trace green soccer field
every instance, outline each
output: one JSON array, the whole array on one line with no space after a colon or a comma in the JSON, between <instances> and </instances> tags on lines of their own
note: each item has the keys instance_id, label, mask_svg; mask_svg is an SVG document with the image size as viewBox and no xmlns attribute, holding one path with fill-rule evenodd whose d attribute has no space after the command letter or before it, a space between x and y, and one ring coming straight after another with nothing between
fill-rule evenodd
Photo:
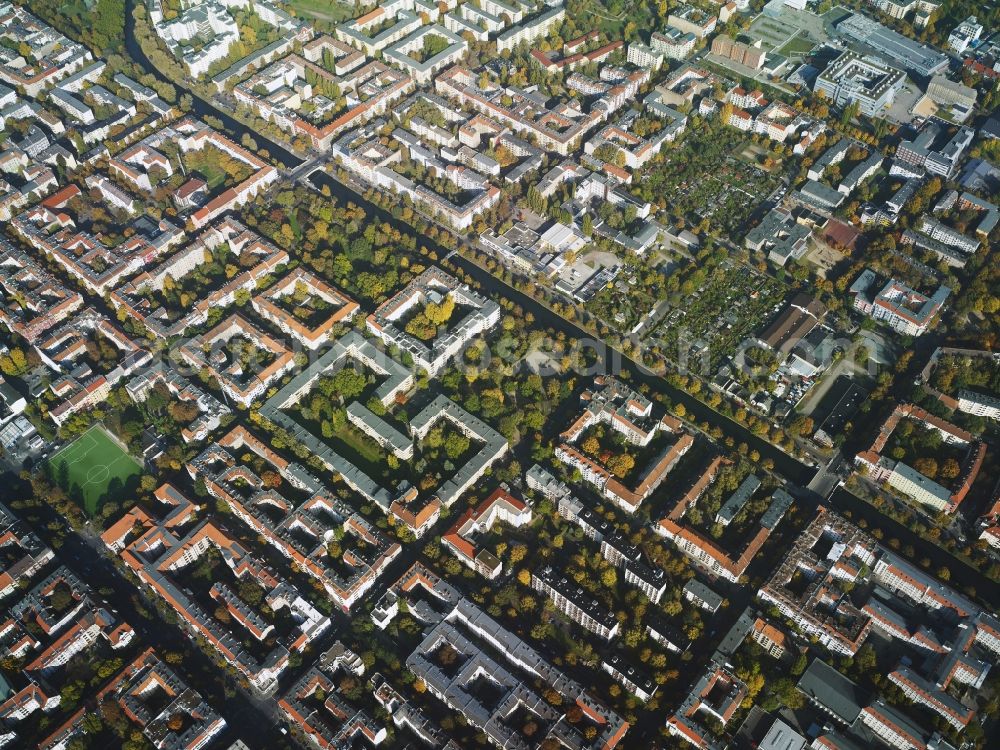
<instances>
[{"instance_id":1,"label":"green soccer field","mask_svg":"<svg viewBox=\"0 0 1000 750\"><path fill-rule=\"evenodd\" d=\"M94 426L74 441L52 456L49 462L53 478L68 491L75 486L79 487L86 513L90 516L95 515L113 483L123 486L132 478L140 474L141 464L121 448L101 426Z\"/></svg>"}]
</instances>

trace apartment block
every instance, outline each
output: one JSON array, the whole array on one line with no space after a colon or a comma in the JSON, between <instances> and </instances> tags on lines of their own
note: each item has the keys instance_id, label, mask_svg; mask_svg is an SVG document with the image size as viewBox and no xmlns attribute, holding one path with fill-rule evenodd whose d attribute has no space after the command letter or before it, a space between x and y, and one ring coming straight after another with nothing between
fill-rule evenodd
<instances>
[{"instance_id":1,"label":"apartment block","mask_svg":"<svg viewBox=\"0 0 1000 750\"><path fill-rule=\"evenodd\" d=\"M770 656L776 659L781 659L788 653L789 639L782 630L758 616L754 622L749 634L752 639Z\"/></svg>"},{"instance_id":2,"label":"apartment block","mask_svg":"<svg viewBox=\"0 0 1000 750\"><path fill-rule=\"evenodd\" d=\"M372 57L403 38L420 27L422 22L412 6L408 8L406 3L395 2L380 5L361 16L338 26L336 30L336 37L341 41L359 48Z\"/></svg>"},{"instance_id":3,"label":"apartment block","mask_svg":"<svg viewBox=\"0 0 1000 750\"><path fill-rule=\"evenodd\" d=\"M442 26L434 24L420 27L401 40L386 48L383 53L384 59L407 72L417 83L428 83L436 73L464 57L468 49L468 44L462 37ZM442 39L447 44L441 51L425 60L418 60L414 55L424 49L427 42L434 38Z\"/></svg>"},{"instance_id":4,"label":"apartment block","mask_svg":"<svg viewBox=\"0 0 1000 750\"><path fill-rule=\"evenodd\" d=\"M858 650L866 638L871 627L869 617L843 594L835 582L839 580L856 580L864 567L874 564L878 550L874 542L854 526L835 514L822 507L816 517L794 544L787 557L771 578L758 592L759 598L775 607L802 631L833 652L851 656ZM819 546L824 549L830 540L835 541L838 554L822 556L812 551ZM799 585L803 570L811 570L811 576Z\"/></svg>"},{"instance_id":5,"label":"apartment block","mask_svg":"<svg viewBox=\"0 0 1000 750\"><path fill-rule=\"evenodd\" d=\"M54 373L49 389L59 402L49 410L49 416L56 425L62 425L73 415L101 403L113 387L143 368L152 361L151 353L137 344L121 330L91 307L75 314L72 319L45 333L44 337L36 342L36 349L42 360ZM119 358L115 366L104 372L95 371L88 365L81 365L88 343L106 341L118 354Z\"/></svg>"},{"instance_id":6,"label":"apartment block","mask_svg":"<svg viewBox=\"0 0 1000 750\"><path fill-rule=\"evenodd\" d=\"M753 528L750 536L742 550L723 549L719 544L697 529L684 523L684 515L713 481L722 462L721 457L715 457L701 476L667 514L653 527L656 533L672 542L675 547L701 567L711 573L732 581L738 581L793 503L792 497L780 487L773 493L768 507L758 520L759 525Z\"/></svg>"},{"instance_id":7,"label":"apartment block","mask_svg":"<svg viewBox=\"0 0 1000 750\"><path fill-rule=\"evenodd\" d=\"M950 288L941 285L930 297L910 288L900 281L890 279L873 294L877 277L872 270L865 270L849 289L855 309L878 320L885 321L890 328L905 335L918 336L926 332L937 317L950 294Z\"/></svg>"},{"instance_id":8,"label":"apartment block","mask_svg":"<svg viewBox=\"0 0 1000 750\"><path fill-rule=\"evenodd\" d=\"M442 544L454 554L461 562L489 580L497 578L502 570L502 562L486 548L477 547L473 537L478 533L488 532L498 521L519 529L532 521L532 512L529 506L502 487L489 495L480 505L461 514L449 530L442 535Z\"/></svg>"},{"instance_id":9,"label":"apartment block","mask_svg":"<svg viewBox=\"0 0 1000 750\"><path fill-rule=\"evenodd\" d=\"M975 716L975 710L965 706L908 667L902 667L888 674L889 681L898 687L909 700L934 712L946 721L957 731L962 731Z\"/></svg>"},{"instance_id":10,"label":"apartment block","mask_svg":"<svg viewBox=\"0 0 1000 750\"><path fill-rule=\"evenodd\" d=\"M499 35L496 40L497 49L499 53L513 49L523 43L531 43L548 35L554 27L565 19L566 9L561 5L550 8L539 15L530 17L511 27Z\"/></svg>"},{"instance_id":11,"label":"apartment block","mask_svg":"<svg viewBox=\"0 0 1000 750\"><path fill-rule=\"evenodd\" d=\"M569 466L580 471L585 480L597 486L607 498L628 512L633 512L650 495L693 444L693 437L682 432L680 422L667 414L657 418L652 417L652 405L647 399L623 384L612 376L600 376L594 380L599 390L585 392L581 397L585 409L560 436L562 443L556 448L556 457ZM661 432L676 435L677 439L663 449L644 470L634 487L627 487L605 467L579 450L575 445L585 430L598 423L604 423L623 435L628 442L645 447Z\"/></svg>"},{"instance_id":12,"label":"apartment block","mask_svg":"<svg viewBox=\"0 0 1000 750\"><path fill-rule=\"evenodd\" d=\"M476 293L446 273L435 268L428 268L404 289L377 308L367 319L368 330L387 344L397 346L411 356L416 364L434 376L474 338L490 329L499 321L500 309L497 303ZM449 324L449 330L435 338L429 345L397 327L396 323L415 309L431 302L439 302L448 297L456 304L469 311L461 319Z\"/></svg>"},{"instance_id":13,"label":"apartment block","mask_svg":"<svg viewBox=\"0 0 1000 750\"><path fill-rule=\"evenodd\" d=\"M418 619L428 624L422 641L406 661L406 666L426 684L429 693L463 715L470 723L486 733L492 744L512 746L520 740L520 725L512 726L505 719L520 706L537 715L547 728L547 737L570 747L585 747L588 743L614 750L629 729L629 724L588 695L582 686L553 667L529 645L495 621L452 586L417 562L397 581L376 608L385 626L394 617L400 600L404 600ZM582 728L561 719L564 711L576 706L597 726L597 735L589 739L584 738ZM419 726L419 735L436 736L423 722L421 713L411 708L405 712L404 723ZM559 706L554 706L535 691L538 681L563 697ZM486 702L477 688L482 677L497 687L498 694ZM378 688L389 703L398 702L386 690Z\"/></svg>"},{"instance_id":14,"label":"apartment block","mask_svg":"<svg viewBox=\"0 0 1000 750\"><path fill-rule=\"evenodd\" d=\"M693 603L710 614L715 614L721 607L724 601L723 597L699 580L693 578L685 583L683 590L683 595L686 600Z\"/></svg>"},{"instance_id":15,"label":"apartment block","mask_svg":"<svg viewBox=\"0 0 1000 750\"><path fill-rule=\"evenodd\" d=\"M183 238L183 233L180 228L165 220L153 225L152 230L148 235L137 232L113 248L108 247L100 238L78 227L72 217L64 211L55 212L42 203L16 217L11 224L17 234L35 249L52 257L64 270L83 284L93 294L103 296L126 277L137 272L146 264L168 251Z\"/></svg>"},{"instance_id":16,"label":"apartment block","mask_svg":"<svg viewBox=\"0 0 1000 750\"><path fill-rule=\"evenodd\" d=\"M284 333L291 335L307 347L314 350L327 341L332 329L350 321L360 308L357 302L304 269L298 267L252 300L253 310L275 325ZM301 294L314 306L328 309L329 313L307 314L309 310L295 304Z\"/></svg>"},{"instance_id":17,"label":"apartment block","mask_svg":"<svg viewBox=\"0 0 1000 750\"><path fill-rule=\"evenodd\" d=\"M822 507L773 577L757 594L777 609L801 631L836 653L852 656L873 631L908 648L888 678L919 711L931 711L960 733L975 716L975 705L967 699L983 681L1000 653L997 619L960 593L881 546L843 518ZM854 683L817 659L802 677L798 689L842 727L852 725L857 719L887 742L929 741L927 745L905 744L909 747L933 747L925 728L882 711L881 705L871 703ZM849 596L851 591L865 591L863 599Z\"/></svg>"},{"instance_id":18,"label":"apartment block","mask_svg":"<svg viewBox=\"0 0 1000 750\"><path fill-rule=\"evenodd\" d=\"M4 37L9 40L14 51L22 44L28 48L27 58L19 54L6 57L0 65L0 80L12 87L22 88L28 96L35 97L61 80L81 69L94 59L84 45L72 41L21 7L12 3L4 3L2 7L2 29ZM29 63L28 58L35 62Z\"/></svg>"},{"instance_id":19,"label":"apartment block","mask_svg":"<svg viewBox=\"0 0 1000 750\"><path fill-rule=\"evenodd\" d=\"M649 46L633 42L628 45L627 56L627 61L632 64L642 68L657 69L662 66L665 54Z\"/></svg>"},{"instance_id":20,"label":"apartment block","mask_svg":"<svg viewBox=\"0 0 1000 750\"><path fill-rule=\"evenodd\" d=\"M218 218L228 211L240 207L278 179L278 170L262 159L223 135L201 123L188 118L173 126L179 138L177 142L182 152L198 151L208 145L214 146L234 159L245 164L251 171L250 176L231 188L214 197L194 212L190 218L195 228L201 228Z\"/></svg>"},{"instance_id":21,"label":"apartment block","mask_svg":"<svg viewBox=\"0 0 1000 750\"><path fill-rule=\"evenodd\" d=\"M577 148L584 134L605 118L608 113L596 108L587 113L568 107L550 110L546 99L538 94L514 87L479 89L478 78L472 71L459 67L454 67L440 74L435 81L435 90L439 95L450 98L508 126L523 136L535 138L538 146L565 156ZM511 103L507 105L505 97L510 97Z\"/></svg>"},{"instance_id":22,"label":"apartment block","mask_svg":"<svg viewBox=\"0 0 1000 750\"><path fill-rule=\"evenodd\" d=\"M619 654L615 653L601 661L601 669L609 674L630 693L643 701L647 701L651 699L658 689L657 683L643 672L641 668L629 663Z\"/></svg>"},{"instance_id":23,"label":"apartment block","mask_svg":"<svg viewBox=\"0 0 1000 750\"><path fill-rule=\"evenodd\" d=\"M363 54L351 47L328 37L320 37L312 42L314 60L294 54L278 60L239 84L233 90L233 95L238 103L290 133L308 138L316 149L328 150L335 137L391 110L392 106L415 87L415 79L379 61L367 60ZM325 50L334 57L333 66L342 72L334 76L316 60L321 60ZM343 108L328 95L338 91L346 98Z\"/></svg>"},{"instance_id":24,"label":"apartment block","mask_svg":"<svg viewBox=\"0 0 1000 750\"><path fill-rule=\"evenodd\" d=\"M951 746L942 740L940 736L927 731L918 725L908 717L880 699L863 708L859 716L859 721L880 739L891 747L903 747L915 750L952 750Z\"/></svg>"},{"instance_id":25,"label":"apartment block","mask_svg":"<svg viewBox=\"0 0 1000 750\"><path fill-rule=\"evenodd\" d=\"M245 408L249 408L252 402L264 395L269 387L276 382L294 367L294 356L280 341L267 335L240 315L233 314L205 333L192 339L180 348L181 356L193 367L206 369L216 380L229 398ZM241 356L249 360L247 367L241 364Z\"/></svg>"},{"instance_id":26,"label":"apartment block","mask_svg":"<svg viewBox=\"0 0 1000 750\"><path fill-rule=\"evenodd\" d=\"M204 639L230 667L247 679L252 688L263 696L272 695L277 688L280 675L288 668L290 653L303 651L330 626L330 618L317 611L292 584L284 580L210 519L191 522L198 515L192 503L171 485L164 485L155 493L162 516L156 519L138 507L131 510L102 535L102 540L109 549L116 552L141 582L175 612L181 625L193 635ZM175 575L197 562L213 548L237 580L248 577L264 589L264 602L274 611L287 608L292 628L282 631L264 651L246 648L245 636L260 638L260 612L229 591L217 586L212 589L214 598L226 606L231 616L230 626L224 626L187 587L179 584Z\"/></svg>"},{"instance_id":27,"label":"apartment block","mask_svg":"<svg viewBox=\"0 0 1000 750\"><path fill-rule=\"evenodd\" d=\"M262 238L230 215L201 231L192 242L160 264L140 273L111 292L110 300L113 307L139 323L158 339L168 339L182 334L189 328L206 323L211 309L232 306L239 291L254 292L262 280L280 271L289 260L288 253ZM189 310L168 311L165 307L155 304L150 298L162 293L171 280L180 280L204 264L223 245L233 254L245 269L192 303Z\"/></svg>"},{"instance_id":28,"label":"apartment block","mask_svg":"<svg viewBox=\"0 0 1000 750\"><path fill-rule=\"evenodd\" d=\"M226 503L232 512L281 554L319 582L334 602L345 611L349 611L374 585L378 577L401 551L401 545L389 540L370 523L323 487L321 483L300 465L286 462L241 426L205 450L188 465L187 470L193 478L202 480L210 496ZM267 487L258 474L236 458L248 453L265 462L266 467L283 478L290 488L307 491L307 499L297 505L276 489ZM339 535L343 551L339 561L328 556L327 539ZM247 485L255 489L247 495L242 489ZM279 516L278 509L284 509L284 516Z\"/></svg>"},{"instance_id":29,"label":"apartment block","mask_svg":"<svg viewBox=\"0 0 1000 750\"><path fill-rule=\"evenodd\" d=\"M83 297L78 293L68 288L25 253L5 240L0 240L0 287L4 291L0 303L0 321L9 329L32 343L39 339L47 330L60 323L83 306Z\"/></svg>"},{"instance_id":30,"label":"apartment block","mask_svg":"<svg viewBox=\"0 0 1000 750\"><path fill-rule=\"evenodd\" d=\"M185 683L152 649L148 649L100 690L97 696L98 702L113 701L119 705L126 716L140 728L143 734L156 748L195 748L207 747L217 735L226 729L227 723L204 699L199 693ZM182 714L186 719L181 729L176 729L171 718Z\"/></svg>"},{"instance_id":31,"label":"apartment block","mask_svg":"<svg viewBox=\"0 0 1000 750\"><path fill-rule=\"evenodd\" d=\"M959 390L957 395L958 407L963 412L996 420L1000 418L1000 398L992 395L982 393L967 389Z\"/></svg>"},{"instance_id":32,"label":"apartment block","mask_svg":"<svg viewBox=\"0 0 1000 750\"><path fill-rule=\"evenodd\" d=\"M414 381L412 373L399 362L381 351L355 331L351 331L337 341L305 370L296 375L261 407L260 412L265 418L289 432L333 471L340 475L349 486L387 511L392 501L390 493L348 461L334 452L326 443L298 424L288 412L311 390L317 379L341 366L349 360L355 360L386 379L375 390L374 397L387 406L412 387Z\"/></svg>"},{"instance_id":33,"label":"apartment block","mask_svg":"<svg viewBox=\"0 0 1000 750\"><path fill-rule=\"evenodd\" d=\"M750 44L737 41L725 34L719 34L712 40L711 53L754 70L760 70L765 62L766 54L758 42Z\"/></svg>"},{"instance_id":34,"label":"apartment block","mask_svg":"<svg viewBox=\"0 0 1000 750\"><path fill-rule=\"evenodd\" d=\"M872 481L881 484L887 484L920 503L927 505L940 512L954 512L967 495L978 475L986 456L986 446L970 433L913 405L899 404L885 421L870 447L856 455L855 462L858 466L863 467ZM936 430L945 442L967 448L963 459L960 474L950 487L945 487L900 461L896 461L882 454L892 434L903 418L918 421L927 428Z\"/></svg>"},{"instance_id":35,"label":"apartment block","mask_svg":"<svg viewBox=\"0 0 1000 750\"><path fill-rule=\"evenodd\" d=\"M616 637L619 631L620 624L614 614L605 608L580 586L566 577L557 575L550 566L532 573L531 582L532 588L547 595L557 610L581 626L608 641Z\"/></svg>"},{"instance_id":36,"label":"apartment block","mask_svg":"<svg viewBox=\"0 0 1000 750\"><path fill-rule=\"evenodd\" d=\"M668 25L683 32L692 34L699 39L705 38L715 30L719 18L691 5L683 4L673 9L666 20Z\"/></svg>"},{"instance_id":37,"label":"apartment block","mask_svg":"<svg viewBox=\"0 0 1000 750\"><path fill-rule=\"evenodd\" d=\"M44 545L34 532L30 530L4 505L0 504L0 547L3 551L5 565L0 574L0 599L8 596L27 583L53 559L53 552L48 546Z\"/></svg>"},{"instance_id":38,"label":"apartment block","mask_svg":"<svg viewBox=\"0 0 1000 750\"><path fill-rule=\"evenodd\" d=\"M278 700L278 708L291 725L307 738L311 746L325 750L362 744L377 746L387 738L387 730L365 711L354 707L342 693L336 680L338 670L336 666L313 666Z\"/></svg>"},{"instance_id":39,"label":"apartment block","mask_svg":"<svg viewBox=\"0 0 1000 750\"><path fill-rule=\"evenodd\" d=\"M721 750L727 745L721 738L717 738L701 719L702 715L713 719L724 727L736 712L747 694L747 686L725 667L715 664L710 664L706 673L696 680L690 692L676 712L667 719L666 726L669 734L683 740L692 746L704 750Z\"/></svg>"},{"instance_id":40,"label":"apartment block","mask_svg":"<svg viewBox=\"0 0 1000 750\"><path fill-rule=\"evenodd\" d=\"M944 123L937 121L929 121L918 133L914 140L902 140L897 148L896 159L901 162L912 167L925 170L929 173L949 177L953 175L966 149L971 145L975 133L971 128L959 127L952 132L945 128Z\"/></svg>"}]
</instances>

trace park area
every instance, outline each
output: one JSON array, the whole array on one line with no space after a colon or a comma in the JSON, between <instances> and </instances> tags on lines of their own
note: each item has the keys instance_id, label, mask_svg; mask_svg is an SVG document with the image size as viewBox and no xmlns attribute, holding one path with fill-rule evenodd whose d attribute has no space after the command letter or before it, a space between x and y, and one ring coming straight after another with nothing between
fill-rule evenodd
<instances>
[{"instance_id":1,"label":"park area","mask_svg":"<svg viewBox=\"0 0 1000 750\"><path fill-rule=\"evenodd\" d=\"M759 165L766 152L733 128L708 123L707 127L690 131L680 143L667 151L664 159L654 164L642 182L633 188L633 193L665 210L672 223L685 222L688 227L699 227L702 234L710 233L725 237L744 234L750 214L781 184L780 169L774 169L778 158L771 155L766 169Z\"/></svg>"},{"instance_id":2,"label":"park area","mask_svg":"<svg viewBox=\"0 0 1000 750\"><path fill-rule=\"evenodd\" d=\"M778 281L750 267L727 261L705 273L704 266L696 268L681 285L680 293L669 296L670 309L651 334L647 344L658 347L669 360L688 362L688 366L694 366L699 360L708 366L701 375L713 373L747 341L760 324L778 311L787 293L786 287Z\"/></svg>"},{"instance_id":3,"label":"park area","mask_svg":"<svg viewBox=\"0 0 1000 750\"><path fill-rule=\"evenodd\" d=\"M88 516L95 516L103 503L111 494L123 491L129 482L140 474L141 468L139 462L130 455L100 425L96 425L52 456L49 463L52 478L78 502L82 504Z\"/></svg>"}]
</instances>

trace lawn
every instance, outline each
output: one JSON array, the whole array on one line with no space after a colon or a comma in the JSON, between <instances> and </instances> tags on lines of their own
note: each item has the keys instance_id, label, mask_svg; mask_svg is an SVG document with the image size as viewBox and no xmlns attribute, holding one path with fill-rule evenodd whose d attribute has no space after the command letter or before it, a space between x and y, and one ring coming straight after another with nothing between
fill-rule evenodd
<instances>
[{"instance_id":1,"label":"lawn","mask_svg":"<svg viewBox=\"0 0 1000 750\"><path fill-rule=\"evenodd\" d=\"M284 0L283 5L299 17L309 17L329 22L338 23L354 17L355 13L353 4L342 3L337 0Z\"/></svg>"},{"instance_id":2,"label":"lawn","mask_svg":"<svg viewBox=\"0 0 1000 750\"><path fill-rule=\"evenodd\" d=\"M797 35L784 44L777 52L786 57L801 57L806 55L816 46L813 42L799 34Z\"/></svg>"},{"instance_id":3,"label":"lawn","mask_svg":"<svg viewBox=\"0 0 1000 750\"><path fill-rule=\"evenodd\" d=\"M367 435L351 424L347 424L336 435L342 446L346 446L354 455L349 452L344 455L351 461L359 464L363 462L367 464L365 470L377 474L386 471L385 455L379 445Z\"/></svg>"},{"instance_id":4,"label":"lawn","mask_svg":"<svg viewBox=\"0 0 1000 750\"><path fill-rule=\"evenodd\" d=\"M212 145L206 145L199 149L185 154L183 160L188 172L198 172L203 176L207 183L209 189L213 191L222 186L231 186L247 179L252 175L252 170L244 163L233 158L227 153Z\"/></svg>"},{"instance_id":5,"label":"lawn","mask_svg":"<svg viewBox=\"0 0 1000 750\"><path fill-rule=\"evenodd\" d=\"M414 59L419 63L423 63L441 53L449 47L451 42L446 38L436 34L428 34L423 39L423 44L421 49L410 53L410 57Z\"/></svg>"},{"instance_id":6,"label":"lawn","mask_svg":"<svg viewBox=\"0 0 1000 750\"><path fill-rule=\"evenodd\" d=\"M78 488L78 498L82 499L85 510L89 516L95 516L110 490L120 491L131 478L139 476L141 469L140 463L119 446L103 427L96 425L52 456L49 462L54 479L69 492L75 494L72 488Z\"/></svg>"},{"instance_id":7,"label":"lawn","mask_svg":"<svg viewBox=\"0 0 1000 750\"><path fill-rule=\"evenodd\" d=\"M220 167L209 163L199 165L197 171L201 173L207 184L209 190L214 190L225 183L227 178L226 172Z\"/></svg>"}]
</instances>

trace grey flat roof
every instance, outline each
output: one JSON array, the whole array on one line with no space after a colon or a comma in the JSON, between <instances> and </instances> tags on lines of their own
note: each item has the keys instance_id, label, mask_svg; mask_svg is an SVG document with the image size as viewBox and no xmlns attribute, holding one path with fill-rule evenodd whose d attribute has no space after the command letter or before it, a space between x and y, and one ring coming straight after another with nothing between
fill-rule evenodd
<instances>
[{"instance_id":1,"label":"grey flat roof","mask_svg":"<svg viewBox=\"0 0 1000 750\"><path fill-rule=\"evenodd\" d=\"M762 741L758 746L758 750L801 750L806 747L807 740L790 726L779 718L775 720Z\"/></svg>"},{"instance_id":2,"label":"grey flat roof","mask_svg":"<svg viewBox=\"0 0 1000 750\"><path fill-rule=\"evenodd\" d=\"M718 512L717 516L723 519L727 523L731 522L746 504L761 485L761 481L756 475L750 474L745 478L741 484L724 503Z\"/></svg>"},{"instance_id":3,"label":"grey flat roof","mask_svg":"<svg viewBox=\"0 0 1000 750\"><path fill-rule=\"evenodd\" d=\"M710 607L717 610L722 604L724 598L699 580L692 578L684 585L684 590L704 602Z\"/></svg>"},{"instance_id":4,"label":"grey flat roof","mask_svg":"<svg viewBox=\"0 0 1000 750\"><path fill-rule=\"evenodd\" d=\"M794 502L792 496L783 489L779 488L773 493L770 504L762 516L759 524L765 528L773 530L777 525Z\"/></svg>"},{"instance_id":5,"label":"grey flat roof","mask_svg":"<svg viewBox=\"0 0 1000 750\"><path fill-rule=\"evenodd\" d=\"M818 208L829 210L837 207L844 202L846 196L824 184L813 180L809 180L796 192L796 196L800 200Z\"/></svg>"},{"instance_id":6,"label":"grey flat roof","mask_svg":"<svg viewBox=\"0 0 1000 750\"><path fill-rule=\"evenodd\" d=\"M863 705L867 705L868 697L860 690L856 684L820 659L814 659L800 679L797 687L809 698L824 707L843 722L847 724L853 723L860 713Z\"/></svg>"},{"instance_id":7,"label":"grey flat roof","mask_svg":"<svg viewBox=\"0 0 1000 750\"><path fill-rule=\"evenodd\" d=\"M948 57L932 47L912 40L860 13L854 13L836 25L837 32L858 43L866 45L917 73L929 76L947 65Z\"/></svg>"}]
</instances>

